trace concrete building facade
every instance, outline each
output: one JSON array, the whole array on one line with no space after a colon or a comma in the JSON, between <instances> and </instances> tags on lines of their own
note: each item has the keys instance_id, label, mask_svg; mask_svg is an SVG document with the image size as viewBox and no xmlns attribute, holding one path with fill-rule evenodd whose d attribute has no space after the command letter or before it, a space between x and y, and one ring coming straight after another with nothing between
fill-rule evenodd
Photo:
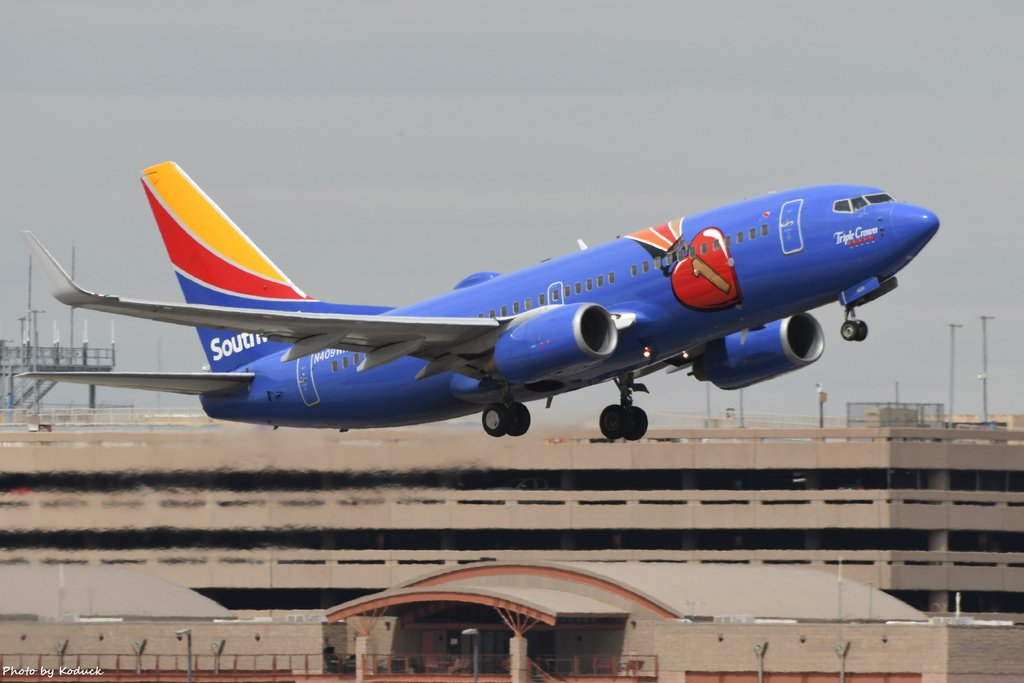
<instances>
[{"instance_id":1,"label":"concrete building facade","mask_svg":"<svg viewBox=\"0 0 1024 683\"><path fill-rule=\"evenodd\" d=\"M0 678L27 682L118 680L130 683L149 681L347 681L351 683L674 683L819 683L838 681L865 683L1018 683L1024 680L1024 626L962 618L932 618L878 590L816 569L790 566L607 562L478 562L429 571L399 584L317 613L259 618L232 615L202 596L134 570L105 567L53 568L64 575L65 605L81 612L52 618L52 576L26 577L25 568L0 567L0 599L8 599L34 581L31 594L11 600L23 614L0 610ZM836 602L845 602L844 619L831 619Z\"/></svg>"},{"instance_id":2,"label":"concrete building facade","mask_svg":"<svg viewBox=\"0 0 1024 683\"><path fill-rule=\"evenodd\" d=\"M356 682L454 680L465 674L475 637L484 640L476 670L494 682L636 681L694 683L755 681L966 682L1024 681L1024 661L1018 655L1024 645L1024 628L961 619L958 625L933 619L877 590L857 583L836 584L828 573L802 567L779 566L613 563L477 563L426 574L382 592L327 610L329 621L347 620L351 651L357 654ZM832 606L844 589L851 604L845 620L831 620Z\"/></svg>"},{"instance_id":3,"label":"concrete building facade","mask_svg":"<svg viewBox=\"0 0 1024 683\"><path fill-rule=\"evenodd\" d=\"M1024 620L1024 432L880 429L663 431L635 444L539 435L503 441L482 440L475 430L392 431L346 434L224 428L157 432L2 433L0 564L34 566L63 563L133 567L195 589L233 609L323 608L387 588L432 569L479 561L623 561L713 564L793 565L822 569L881 589L930 614L952 613L958 591L963 614Z\"/></svg>"}]
</instances>

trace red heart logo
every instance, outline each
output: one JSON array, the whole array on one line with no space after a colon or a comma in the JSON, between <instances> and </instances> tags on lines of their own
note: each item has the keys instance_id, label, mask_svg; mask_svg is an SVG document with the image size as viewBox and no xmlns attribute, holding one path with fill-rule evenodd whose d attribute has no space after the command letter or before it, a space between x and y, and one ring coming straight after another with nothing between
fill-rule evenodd
<instances>
[{"instance_id":1,"label":"red heart logo","mask_svg":"<svg viewBox=\"0 0 1024 683\"><path fill-rule=\"evenodd\" d=\"M691 308L702 310L715 310L735 306L743 300L738 281L724 237L719 229L711 227L703 230L691 240L686 256L678 262L671 275L672 292L681 303Z\"/></svg>"}]
</instances>

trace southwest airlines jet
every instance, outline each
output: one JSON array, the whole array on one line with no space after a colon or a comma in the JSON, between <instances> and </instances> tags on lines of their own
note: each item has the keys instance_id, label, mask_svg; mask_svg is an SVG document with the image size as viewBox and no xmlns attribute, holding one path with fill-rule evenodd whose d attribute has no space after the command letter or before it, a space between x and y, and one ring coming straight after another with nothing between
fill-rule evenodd
<instances>
[{"instance_id":1,"label":"southwest airlines jet","mask_svg":"<svg viewBox=\"0 0 1024 683\"><path fill-rule=\"evenodd\" d=\"M856 308L896 288L896 276L938 231L939 219L925 208L897 201L879 188L856 185L825 185L778 192L674 220L510 273L478 272L463 278L451 291L399 308L327 303L301 291L176 164L167 161L142 172L142 185L184 294L185 304L148 301L94 293L81 289L32 235L23 233L57 300L70 306L195 327L209 362L209 371L197 373L27 373L24 377L197 395L212 418L278 426L348 429L418 424L481 412L483 428L490 436L522 436L531 424L526 403L613 380L619 397L600 414L600 430L609 439L639 440L647 431L647 414L633 403L634 392L647 391L636 379L657 371L688 368L693 376L723 389L740 389L816 362L824 350L823 332L808 310L836 301L846 310L840 336L849 341L864 340L868 326L854 315Z\"/></svg>"}]
</instances>

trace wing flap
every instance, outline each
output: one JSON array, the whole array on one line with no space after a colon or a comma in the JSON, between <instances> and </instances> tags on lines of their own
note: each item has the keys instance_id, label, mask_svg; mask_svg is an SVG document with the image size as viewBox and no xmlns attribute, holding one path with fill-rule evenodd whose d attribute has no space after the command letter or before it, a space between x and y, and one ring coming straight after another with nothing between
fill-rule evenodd
<instances>
[{"instance_id":1,"label":"wing flap","mask_svg":"<svg viewBox=\"0 0 1024 683\"><path fill-rule=\"evenodd\" d=\"M255 373L213 373L209 372L183 373L107 372L81 372L31 372L18 375L18 377L30 380L63 382L94 385L116 388L129 388L190 395L223 394L247 388L255 377Z\"/></svg>"}]
</instances>

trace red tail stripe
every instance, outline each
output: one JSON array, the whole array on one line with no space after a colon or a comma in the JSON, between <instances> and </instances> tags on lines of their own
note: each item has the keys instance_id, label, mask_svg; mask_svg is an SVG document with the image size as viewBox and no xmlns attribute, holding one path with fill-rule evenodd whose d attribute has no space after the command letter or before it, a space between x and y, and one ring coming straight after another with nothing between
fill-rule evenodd
<instances>
[{"instance_id":1,"label":"red tail stripe","mask_svg":"<svg viewBox=\"0 0 1024 683\"><path fill-rule=\"evenodd\" d=\"M650 229L667 242L666 248L674 244L676 237L672 230L671 226L668 224L664 224Z\"/></svg>"},{"instance_id":2,"label":"red tail stripe","mask_svg":"<svg viewBox=\"0 0 1024 683\"><path fill-rule=\"evenodd\" d=\"M309 299L290 287L242 270L213 253L181 228L143 182L145 192L172 263L190 277L213 287L246 296L276 299Z\"/></svg>"}]
</instances>

